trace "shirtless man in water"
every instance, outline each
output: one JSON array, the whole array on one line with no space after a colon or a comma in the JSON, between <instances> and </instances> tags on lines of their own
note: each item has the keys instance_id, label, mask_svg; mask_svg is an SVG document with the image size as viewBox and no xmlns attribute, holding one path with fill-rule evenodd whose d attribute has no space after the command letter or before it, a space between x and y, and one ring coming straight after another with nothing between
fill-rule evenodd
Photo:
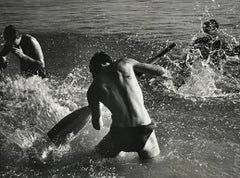
<instances>
[{"instance_id":1,"label":"shirtless man in water","mask_svg":"<svg viewBox=\"0 0 240 178\"><path fill-rule=\"evenodd\" d=\"M163 67L141 63L133 59L125 58L115 62L112 61L111 57L103 52L95 54L91 59L89 67L93 77L93 81L87 92L87 97L90 108L92 112L92 125L96 130L100 130L103 126L103 122L101 116L100 102L104 104L109 109L112 114L112 124L109 132L96 147L96 151L105 157L116 157L121 151L130 152L137 152L141 159L147 159L152 158L158 155L160 151L154 129L154 126L144 105L143 95L134 72L135 71L159 75L165 74Z\"/></svg>"},{"instance_id":2,"label":"shirtless man in water","mask_svg":"<svg viewBox=\"0 0 240 178\"><path fill-rule=\"evenodd\" d=\"M203 23L202 28L203 33L204 31L205 36L196 39L193 43L194 48L200 50L202 58L206 60L213 66L214 66L220 70L221 70L222 65L223 61L225 61L228 55L229 56L239 55L240 51L240 47L239 45L234 47L225 40L226 36L222 35L219 30L219 24L215 19L211 19Z\"/></svg>"},{"instance_id":3,"label":"shirtless man in water","mask_svg":"<svg viewBox=\"0 0 240 178\"><path fill-rule=\"evenodd\" d=\"M6 41L4 46L0 53L0 70L2 70L6 68L8 64L6 59L6 55L10 52L14 54L20 61L20 68L23 75L27 77L34 75L38 75L42 77L46 77L45 65L43 53L40 45L38 41L32 36L27 34L25 35L20 34L20 32L12 25L8 25L5 29L3 33L3 36L5 40Z\"/></svg>"}]
</instances>

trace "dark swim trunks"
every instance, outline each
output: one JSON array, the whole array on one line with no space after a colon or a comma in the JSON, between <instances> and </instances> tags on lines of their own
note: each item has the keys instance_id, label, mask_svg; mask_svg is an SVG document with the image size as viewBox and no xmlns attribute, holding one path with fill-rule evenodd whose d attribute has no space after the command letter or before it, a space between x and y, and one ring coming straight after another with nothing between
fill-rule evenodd
<instances>
[{"instance_id":1,"label":"dark swim trunks","mask_svg":"<svg viewBox=\"0 0 240 178\"><path fill-rule=\"evenodd\" d=\"M118 127L112 126L110 129L110 134L114 143L121 151L132 152L137 152L142 150L149 137L153 131L155 126L152 122L151 124L143 126L131 127Z\"/></svg>"}]
</instances>

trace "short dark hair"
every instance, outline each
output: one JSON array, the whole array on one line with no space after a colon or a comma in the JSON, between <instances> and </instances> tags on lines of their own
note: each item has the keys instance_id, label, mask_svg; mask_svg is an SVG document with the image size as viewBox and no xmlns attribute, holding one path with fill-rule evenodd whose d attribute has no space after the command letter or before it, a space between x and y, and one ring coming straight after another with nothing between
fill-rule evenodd
<instances>
[{"instance_id":1,"label":"short dark hair","mask_svg":"<svg viewBox=\"0 0 240 178\"><path fill-rule=\"evenodd\" d=\"M13 41L18 38L20 37L20 33L16 28L16 27L12 25L8 25L10 26L5 27L3 34L4 39L7 41Z\"/></svg>"},{"instance_id":2,"label":"short dark hair","mask_svg":"<svg viewBox=\"0 0 240 178\"><path fill-rule=\"evenodd\" d=\"M89 64L90 72L95 73L99 71L99 69L100 71L102 67L110 65L113 63L112 58L104 52L102 51L100 52L95 53L93 57L91 59Z\"/></svg>"},{"instance_id":3,"label":"short dark hair","mask_svg":"<svg viewBox=\"0 0 240 178\"><path fill-rule=\"evenodd\" d=\"M215 19L211 19L203 23L203 27L202 27L204 32L208 34L212 31L217 30L215 29L219 29L219 24Z\"/></svg>"}]
</instances>

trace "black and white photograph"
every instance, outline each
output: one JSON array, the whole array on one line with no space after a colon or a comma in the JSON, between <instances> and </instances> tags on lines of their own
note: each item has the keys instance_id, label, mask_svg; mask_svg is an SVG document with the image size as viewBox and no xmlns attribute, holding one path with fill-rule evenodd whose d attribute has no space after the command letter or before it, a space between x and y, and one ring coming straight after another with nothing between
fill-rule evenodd
<instances>
[{"instance_id":1,"label":"black and white photograph","mask_svg":"<svg viewBox=\"0 0 240 178\"><path fill-rule=\"evenodd\" d=\"M0 0L0 177L5 178L240 178L240 0L17 0Z\"/></svg>"}]
</instances>

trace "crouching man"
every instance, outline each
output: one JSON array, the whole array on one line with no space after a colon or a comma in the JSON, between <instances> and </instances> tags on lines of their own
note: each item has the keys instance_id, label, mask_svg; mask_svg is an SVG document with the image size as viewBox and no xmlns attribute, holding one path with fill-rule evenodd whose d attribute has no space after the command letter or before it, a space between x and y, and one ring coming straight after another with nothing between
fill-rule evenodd
<instances>
[{"instance_id":1,"label":"crouching man","mask_svg":"<svg viewBox=\"0 0 240 178\"><path fill-rule=\"evenodd\" d=\"M100 102L104 104L110 111L112 115L112 124L109 133L100 141L95 150L104 157L109 157L111 158L117 156L121 151L130 152L137 152L141 159L148 159L159 155L160 151L157 139L154 130L154 126L144 105L143 95L134 72L135 71L159 75L165 74L164 70L162 67L149 64L141 63L133 59L126 58L113 62L110 56L109 56L103 52L98 52L91 59L89 67L93 77L93 81L87 92L87 97L90 108L92 112L92 125L96 130L100 130L103 125L103 122L101 116Z\"/></svg>"}]
</instances>

